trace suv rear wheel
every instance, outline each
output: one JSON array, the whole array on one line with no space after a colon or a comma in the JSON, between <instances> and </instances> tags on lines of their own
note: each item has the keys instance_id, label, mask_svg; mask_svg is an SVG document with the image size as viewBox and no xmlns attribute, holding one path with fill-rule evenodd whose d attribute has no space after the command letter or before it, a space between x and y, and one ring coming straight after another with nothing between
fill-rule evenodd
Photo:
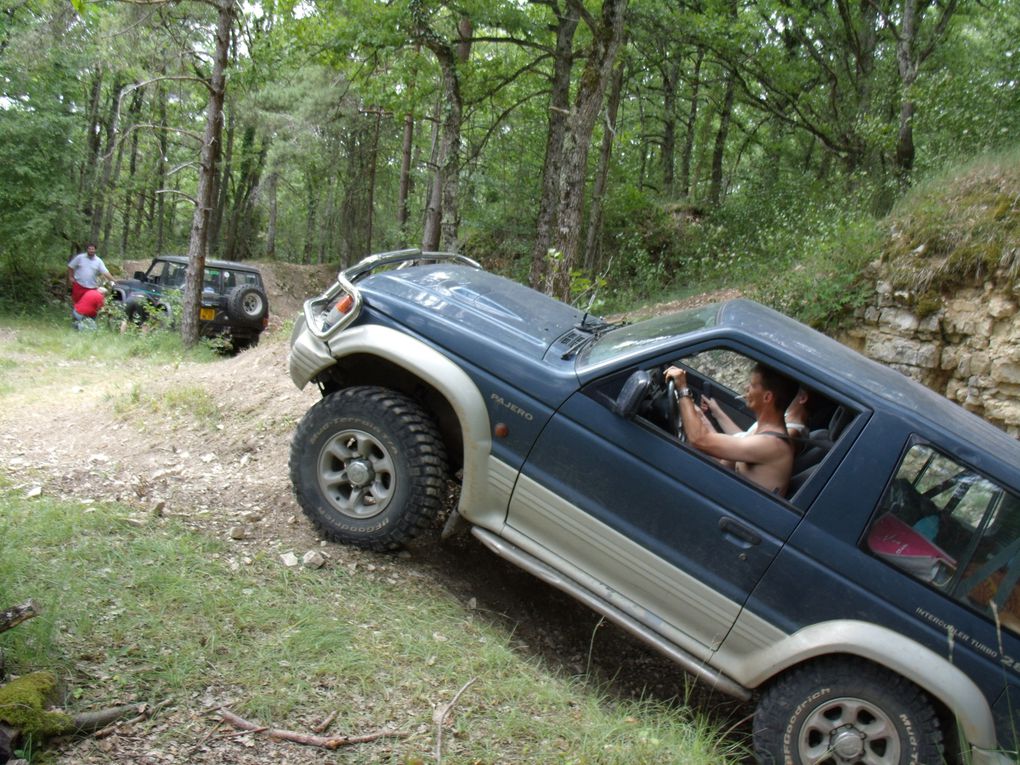
<instances>
[{"instance_id":1,"label":"suv rear wheel","mask_svg":"<svg viewBox=\"0 0 1020 765\"><path fill-rule=\"evenodd\" d=\"M415 401L399 393L379 387L354 387L330 394L313 406L299 424L291 446L290 471L298 504L328 539L376 550L394 549L410 540L439 514L447 475L446 452L435 423Z\"/></svg>"},{"instance_id":2,"label":"suv rear wheel","mask_svg":"<svg viewBox=\"0 0 1020 765\"><path fill-rule=\"evenodd\" d=\"M754 720L754 748L762 762L798 765L898 765L942 762L942 733L932 704L922 690L907 680L868 662L846 657L820 660L788 672L766 690L759 703Z\"/></svg>"},{"instance_id":3,"label":"suv rear wheel","mask_svg":"<svg viewBox=\"0 0 1020 765\"><path fill-rule=\"evenodd\" d=\"M253 325L261 322L267 313L268 300L263 290L256 286L250 285L239 285L231 289L227 295L227 314L234 321Z\"/></svg>"}]
</instances>

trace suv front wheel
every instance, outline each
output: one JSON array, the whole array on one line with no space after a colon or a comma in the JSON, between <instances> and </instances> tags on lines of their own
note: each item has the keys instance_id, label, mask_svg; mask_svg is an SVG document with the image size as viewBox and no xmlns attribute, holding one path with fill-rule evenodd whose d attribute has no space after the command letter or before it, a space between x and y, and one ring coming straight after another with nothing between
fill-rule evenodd
<instances>
[{"instance_id":1,"label":"suv front wheel","mask_svg":"<svg viewBox=\"0 0 1020 765\"><path fill-rule=\"evenodd\" d=\"M901 765L942 762L942 735L937 716L927 696L916 685L882 668L861 660L840 657L820 660L792 670L771 685L762 696L754 720L754 748L762 762L795 765Z\"/></svg>"},{"instance_id":2,"label":"suv front wheel","mask_svg":"<svg viewBox=\"0 0 1020 765\"><path fill-rule=\"evenodd\" d=\"M329 395L310 408L296 430L291 449L290 470L297 500L305 513L328 539L380 551L400 547L436 518L441 506L447 474L446 452L435 422L414 400L389 389L364 386L346 389Z\"/></svg>"}]
</instances>

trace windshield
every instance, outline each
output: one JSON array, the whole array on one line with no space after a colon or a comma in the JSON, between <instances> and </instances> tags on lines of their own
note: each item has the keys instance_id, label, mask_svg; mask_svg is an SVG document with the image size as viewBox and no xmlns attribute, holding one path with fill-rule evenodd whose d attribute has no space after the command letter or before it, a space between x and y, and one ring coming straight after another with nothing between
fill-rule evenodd
<instances>
[{"instance_id":1,"label":"windshield","mask_svg":"<svg viewBox=\"0 0 1020 765\"><path fill-rule=\"evenodd\" d=\"M619 326L598 338L581 352L578 362L581 367L595 366L609 360L662 344L677 336L704 329L715 325L719 307L716 303L703 307L664 315L633 324Z\"/></svg>"}]
</instances>

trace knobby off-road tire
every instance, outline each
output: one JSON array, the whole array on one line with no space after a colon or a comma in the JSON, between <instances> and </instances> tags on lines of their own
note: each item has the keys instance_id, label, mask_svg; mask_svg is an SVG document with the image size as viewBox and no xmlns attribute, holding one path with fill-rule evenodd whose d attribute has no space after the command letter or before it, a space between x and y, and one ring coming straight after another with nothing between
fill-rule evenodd
<instances>
[{"instance_id":1,"label":"knobby off-road tire","mask_svg":"<svg viewBox=\"0 0 1020 765\"><path fill-rule=\"evenodd\" d=\"M256 285L236 285L227 293L227 313L230 319L236 322L247 325L258 325L268 313L268 300L264 291Z\"/></svg>"},{"instance_id":2,"label":"knobby off-road tire","mask_svg":"<svg viewBox=\"0 0 1020 765\"><path fill-rule=\"evenodd\" d=\"M440 511L447 474L446 452L435 422L414 400L383 387L353 387L326 396L308 411L297 428L291 447L290 472L297 501L314 525L331 540L379 551L395 549L406 543L432 522Z\"/></svg>"},{"instance_id":3,"label":"knobby off-road tire","mask_svg":"<svg viewBox=\"0 0 1020 765\"><path fill-rule=\"evenodd\" d=\"M905 679L862 660L835 658L815 662L789 672L768 688L761 698L755 715L753 737L755 751L762 763L789 765L900 765L943 762L942 732L931 702L921 689Z\"/></svg>"}]
</instances>

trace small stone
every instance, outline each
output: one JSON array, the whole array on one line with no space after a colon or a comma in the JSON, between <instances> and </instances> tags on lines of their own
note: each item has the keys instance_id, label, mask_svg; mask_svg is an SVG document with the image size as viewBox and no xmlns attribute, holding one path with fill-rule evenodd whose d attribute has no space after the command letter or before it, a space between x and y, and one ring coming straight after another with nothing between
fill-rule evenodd
<instances>
[{"instance_id":1,"label":"small stone","mask_svg":"<svg viewBox=\"0 0 1020 765\"><path fill-rule=\"evenodd\" d=\"M288 517L287 522L292 525L297 523L297 519L298 520L296 515L292 515Z\"/></svg>"},{"instance_id":2,"label":"small stone","mask_svg":"<svg viewBox=\"0 0 1020 765\"><path fill-rule=\"evenodd\" d=\"M230 538L234 540L243 540L246 536L246 529L242 526L233 526L230 530Z\"/></svg>"},{"instance_id":3,"label":"small stone","mask_svg":"<svg viewBox=\"0 0 1020 765\"><path fill-rule=\"evenodd\" d=\"M303 554L302 563L305 567L316 569L320 568L326 563L325 558L319 551L311 550Z\"/></svg>"},{"instance_id":4,"label":"small stone","mask_svg":"<svg viewBox=\"0 0 1020 765\"><path fill-rule=\"evenodd\" d=\"M149 513L155 517L161 517L163 516L166 504L165 500L159 499L155 499L151 504L149 508Z\"/></svg>"},{"instance_id":5,"label":"small stone","mask_svg":"<svg viewBox=\"0 0 1020 765\"><path fill-rule=\"evenodd\" d=\"M26 498L32 498L40 496L42 493L42 488L39 484L30 488L25 494Z\"/></svg>"},{"instance_id":6,"label":"small stone","mask_svg":"<svg viewBox=\"0 0 1020 765\"><path fill-rule=\"evenodd\" d=\"M200 458L203 463L209 463L216 459L216 455L210 452L203 455Z\"/></svg>"},{"instance_id":7,"label":"small stone","mask_svg":"<svg viewBox=\"0 0 1020 765\"><path fill-rule=\"evenodd\" d=\"M467 604L468 609L473 610L477 610L477 600L475 597L471 597L468 601Z\"/></svg>"},{"instance_id":8,"label":"small stone","mask_svg":"<svg viewBox=\"0 0 1020 765\"><path fill-rule=\"evenodd\" d=\"M293 552L289 552L283 554L280 556L281 560L286 567L295 567L300 563L297 557Z\"/></svg>"}]
</instances>

